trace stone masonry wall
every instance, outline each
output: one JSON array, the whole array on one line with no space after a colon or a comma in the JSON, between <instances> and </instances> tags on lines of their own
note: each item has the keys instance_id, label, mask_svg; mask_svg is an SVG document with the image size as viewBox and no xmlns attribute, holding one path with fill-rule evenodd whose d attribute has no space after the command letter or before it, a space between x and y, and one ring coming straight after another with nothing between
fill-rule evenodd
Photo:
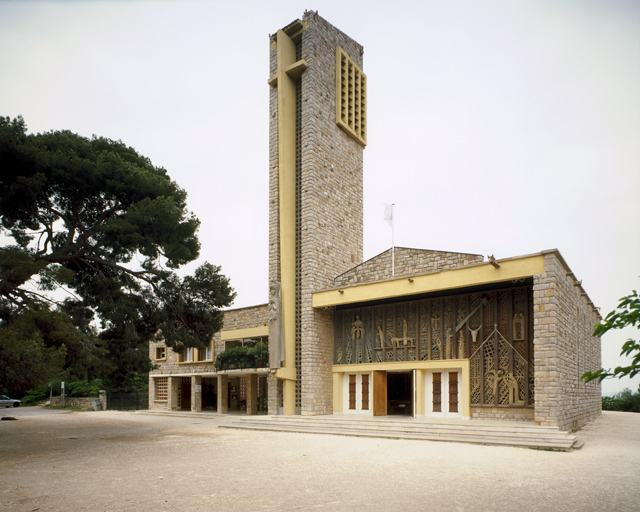
<instances>
[{"instance_id":1,"label":"stone masonry wall","mask_svg":"<svg viewBox=\"0 0 640 512\"><path fill-rule=\"evenodd\" d=\"M268 323L267 313L268 315L268 304L253 306L225 311L223 331L242 329L266 326ZM224 351L224 342L221 341L221 332L214 334L214 359L220 352Z\"/></svg>"},{"instance_id":2,"label":"stone masonry wall","mask_svg":"<svg viewBox=\"0 0 640 512\"><path fill-rule=\"evenodd\" d=\"M538 425L558 427L562 430L576 430L601 414L601 385L596 382L585 383L579 380L583 372L601 368L601 343L599 338L592 337L593 326L602 318L575 277L557 251L546 251L545 256L545 273L534 276L534 315L535 421Z\"/></svg>"},{"instance_id":3,"label":"stone masonry wall","mask_svg":"<svg viewBox=\"0 0 640 512\"><path fill-rule=\"evenodd\" d=\"M362 261L363 243L363 147L336 124L336 63L336 46L340 46L359 67L363 69L362 46L313 12L306 12L303 19L311 24L303 33L301 43L302 57L310 65L301 77L302 97L302 110L301 255L301 371L302 375L301 410L302 415L329 414L333 412L333 378L332 374L333 324L331 312L313 310L311 293L331 285L334 277Z\"/></svg>"},{"instance_id":4,"label":"stone masonry wall","mask_svg":"<svg viewBox=\"0 0 640 512\"><path fill-rule=\"evenodd\" d=\"M269 261L268 265L269 283L281 281L280 266L279 219L279 188L278 165L278 115L277 88L269 87L269 194L268 198L269 204L269 228L268 249ZM278 384L280 380L270 376L268 380L268 410L270 414L277 414L278 410L282 405L282 386ZM269 60L269 72L267 77L275 76L277 69L277 49L273 44L270 49Z\"/></svg>"},{"instance_id":5,"label":"stone masonry wall","mask_svg":"<svg viewBox=\"0 0 640 512\"><path fill-rule=\"evenodd\" d=\"M459 253L395 247L395 277L409 276L442 270L446 270L483 262L483 255ZM388 279L392 279L392 248L366 261L335 278L333 286L347 286L365 282L371 282Z\"/></svg>"},{"instance_id":6,"label":"stone masonry wall","mask_svg":"<svg viewBox=\"0 0 640 512\"><path fill-rule=\"evenodd\" d=\"M532 408L502 407L475 407L471 406L471 416L473 419L490 420L523 421L530 421L534 420L534 411Z\"/></svg>"},{"instance_id":7,"label":"stone masonry wall","mask_svg":"<svg viewBox=\"0 0 640 512\"><path fill-rule=\"evenodd\" d=\"M65 406L79 407L86 411L93 411L93 402L99 397L65 397ZM62 406L62 397L52 397L51 402L51 406L59 407Z\"/></svg>"}]
</instances>

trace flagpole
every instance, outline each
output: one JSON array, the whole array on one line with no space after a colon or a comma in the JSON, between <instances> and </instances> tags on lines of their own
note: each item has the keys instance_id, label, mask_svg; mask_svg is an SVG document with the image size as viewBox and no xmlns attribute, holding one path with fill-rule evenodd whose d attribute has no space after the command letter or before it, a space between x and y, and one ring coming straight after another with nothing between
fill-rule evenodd
<instances>
[{"instance_id":1,"label":"flagpole","mask_svg":"<svg viewBox=\"0 0 640 512\"><path fill-rule=\"evenodd\" d=\"M389 204L385 202L384 220L389 223L392 230L392 277L395 277L395 251L394 228L394 209L395 203Z\"/></svg>"},{"instance_id":2,"label":"flagpole","mask_svg":"<svg viewBox=\"0 0 640 512\"><path fill-rule=\"evenodd\" d=\"M395 204L396 203L392 203L391 208L392 212L391 217L392 239L392 277L395 277L395 252L394 231L394 218L393 211Z\"/></svg>"}]
</instances>

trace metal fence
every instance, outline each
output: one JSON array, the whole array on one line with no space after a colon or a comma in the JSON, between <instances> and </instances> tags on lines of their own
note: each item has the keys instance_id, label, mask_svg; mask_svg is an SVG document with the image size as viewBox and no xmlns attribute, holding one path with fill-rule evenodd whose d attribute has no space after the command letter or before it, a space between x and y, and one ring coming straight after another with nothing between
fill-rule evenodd
<instances>
[{"instance_id":1,"label":"metal fence","mask_svg":"<svg viewBox=\"0 0 640 512\"><path fill-rule=\"evenodd\" d=\"M131 411L148 409L148 391L139 391L135 392L108 392L107 397L107 408L110 410Z\"/></svg>"}]
</instances>

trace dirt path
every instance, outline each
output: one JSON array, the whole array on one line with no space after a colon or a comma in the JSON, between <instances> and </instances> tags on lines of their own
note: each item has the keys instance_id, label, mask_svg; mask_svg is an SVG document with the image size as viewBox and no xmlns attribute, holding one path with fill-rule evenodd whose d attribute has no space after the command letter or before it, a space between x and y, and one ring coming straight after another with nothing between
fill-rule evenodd
<instances>
[{"instance_id":1,"label":"dirt path","mask_svg":"<svg viewBox=\"0 0 640 512\"><path fill-rule=\"evenodd\" d=\"M241 431L217 428L225 419L182 418L107 411L20 417L18 421L0 421L0 511L180 511L399 510L403 509L457 511L638 510L640 499L640 414L606 413L578 435L587 442L582 450L568 453L450 443L357 438L337 436Z\"/></svg>"}]
</instances>

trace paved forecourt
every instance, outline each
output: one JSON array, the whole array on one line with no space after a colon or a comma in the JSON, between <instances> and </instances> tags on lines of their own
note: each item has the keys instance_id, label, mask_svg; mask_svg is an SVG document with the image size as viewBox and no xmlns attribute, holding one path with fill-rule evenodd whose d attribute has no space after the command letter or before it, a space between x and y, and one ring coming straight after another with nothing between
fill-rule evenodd
<instances>
[{"instance_id":1,"label":"paved forecourt","mask_svg":"<svg viewBox=\"0 0 640 512\"><path fill-rule=\"evenodd\" d=\"M29 415L24 409L1 411L0 416L21 414L16 421L0 421L0 465L3 485L0 494L0 510L21 511L65 511L82 510L108 511L223 510L227 511L332 510L386 510L402 508L463 511L492 510L634 510L640 499L640 470L636 460L640 449L640 414L606 412L577 435L585 443L581 451L557 452L510 447L424 441L256 431L218 428L234 420L234 416L203 415L181 417L111 411Z\"/></svg>"}]
</instances>

